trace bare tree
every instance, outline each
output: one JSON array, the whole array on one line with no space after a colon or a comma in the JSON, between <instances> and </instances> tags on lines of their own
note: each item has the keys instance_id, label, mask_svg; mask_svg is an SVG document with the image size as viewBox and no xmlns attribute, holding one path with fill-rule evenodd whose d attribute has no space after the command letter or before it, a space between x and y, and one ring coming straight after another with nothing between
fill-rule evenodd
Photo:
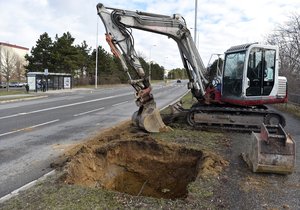
<instances>
[{"instance_id":1,"label":"bare tree","mask_svg":"<svg viewBox=\"0 0 300 210\"><path fill-rule=\"evenodd\" d=\"M279 46L280 54L280 72L288 78L289 86L289 92L295 92L300 89L300 14L293 14L289 19L284 25L279 25L274 31L274 33L270 34L267 39L267 43L277 45Z\"/></svg>"},{"instance_id":2,"label":"bare tree","mask_svg":"<svg viewBox=\"0 0 300 210\"><path fill-rule=\"evenodd\" d=\"M2 57L2 48L0 45L0 83L2 83L2 61L1 63Z\"/></svg>"},{"instance_id":3,"label":"bare tree","mask_svg":"<svg viewBox=\"0 0 300 210\"><path fill-rule=\"evenodd\" d=\"M15 70L14 74L15 72L15 76L19 82L20 81L22 80L22 76L24 71L24 65L23 67L24 61L18 56L17 55L16 62L16 66Z\"/></svg>"},{"instance_id":4,"label":"bare tree","mask_svg":"<svg viewBox=\"0 0 300 210\"><path fill-rule=\"evenodd\" d=\"M6 79L7 85L7 92L8 90L10 78L15 71L17 59L17 55L12 50L5 47L2 47L1 51L0 49L1 55L0 53L1 59L0 58L1 63L0 64L1 68L1 72L2 76Z\"/></svg>"}]
</instances>

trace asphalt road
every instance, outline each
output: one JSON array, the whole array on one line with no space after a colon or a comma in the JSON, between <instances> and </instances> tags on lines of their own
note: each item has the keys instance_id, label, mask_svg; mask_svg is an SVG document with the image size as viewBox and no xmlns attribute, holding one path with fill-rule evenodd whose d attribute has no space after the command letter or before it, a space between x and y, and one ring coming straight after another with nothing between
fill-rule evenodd
<instances>
[{"instance_id":1,"label":"asphalt road","mask_svg":"<svg viewBox=\"0 0 300 210\"><path fill-rule=\"evenodd\" d=\"M1 197L22 186L42 176L51 170L50 163L63 152L64 145L68 145L76 143L100 130L111 126L125 120L130 119L133 112L137 110L134 100L133 89L129 86L120 86L122 87L107 88L92 90L80 90L55 94L48 94L48 97L40 99L25 101L6 103L0 105L0 197ZM153 86L153 93L159 108L166 106L182 96L187 90L185 82L179 84L172 82L167 85L157 84Z\"/></svg>"}]
</instances>

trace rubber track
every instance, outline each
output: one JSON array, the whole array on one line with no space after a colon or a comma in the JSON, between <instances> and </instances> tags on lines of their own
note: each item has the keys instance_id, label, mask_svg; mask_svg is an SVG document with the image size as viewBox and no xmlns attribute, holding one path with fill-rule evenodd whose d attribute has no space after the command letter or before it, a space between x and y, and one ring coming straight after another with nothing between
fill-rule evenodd
<instances>
[{"instance_id":1,"label":"rubber track","mask_svg":"<svg viewBox=\"0 0 300 210\"><path fill-rule=\"evenodd\" d=\"M240 124L242 125L231 124L233 125L228 124L224 125L220 124L219 125L215 123L211 125L207 123L197 123L193 121L190 117L191 114L196 113L212 113L212 114L217 112L225 114L236 115L234 114L239 113L239 116L244 117L251 115L263 116L264 118L264 122L268 114L276 115L277 116L281 119L283 128L285 125L285 121L284 117L280 114L271 110L266 109L262 108L260 109L246 108L226 107L204 106L198 106L190 109L187 114L187 120L190 125L196 128L203 129L219 129L223 130L240 131L260 131L261 123L257 125L250 125L252 126Z\"/></svg>"}]
</instances>

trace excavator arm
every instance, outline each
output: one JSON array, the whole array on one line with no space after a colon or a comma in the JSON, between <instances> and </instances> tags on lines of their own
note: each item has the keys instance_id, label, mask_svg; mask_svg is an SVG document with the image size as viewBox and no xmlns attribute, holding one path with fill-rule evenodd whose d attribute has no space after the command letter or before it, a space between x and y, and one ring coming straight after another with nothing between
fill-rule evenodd
<instances>
[{"instance_id":1,"label":"excavator arm","mask_svg":"<svg viewBox=\"0 0 300 210\"><path fill-rule=\"evenodd\" d=\"M98 14L103 22L106 30L106 38L111 48L113 54L120 59L124 70L128 74L131 84L137 92L137 101L142 102L137 104L143 104L143 96L145 95L139 92L151 87L150 86L148 79L140 63L134 48L134 40L131 33L131 28L164 35L169 37L176 41L180 52L183 64L187 72L190 81L189 86L196 98L204 97L206 85L209 83L204 74L206 71L201 58L192 39L190 32L187 27L184 18L178 14L171 16L135 11L131 11L120 9L105 7L101 3L97 5ZM128 72L128 68L126 62L130 64L135 70L138 76L138 80L133 80L131 76ZM147 100L150 97L146 97Z\"/></svg>"},{"instance_id":2,"label":"excavator arm","mask_svg":"<svg viewBox=\"0 0 300 210\"><path fill-rule=\"evenodd\" d=\"M134 39L132 35L132 28L159 34L172 38L177 43L183 64L187 72L189 78L189 82L188 86L195 97L199 100L204 97L206 87L209 82L205 77L205 67L193 41L189 30L183 17L177 14L170 16L136 11L131 11L120 9L106 7L100 3L97 6L97 10L106 30L106 40L110 47L113 54L119 59L124 70L128 76L129 82L135 90L136 102L139 110L133 114L133 122L140 127L144 128L147 132L158 132L166 127L163 123L151 92L152 88L149 79L141 65L134 47ZM133 67L136 73L134 78L128 71L128 64Z\"/></svg>"}]
</instances>

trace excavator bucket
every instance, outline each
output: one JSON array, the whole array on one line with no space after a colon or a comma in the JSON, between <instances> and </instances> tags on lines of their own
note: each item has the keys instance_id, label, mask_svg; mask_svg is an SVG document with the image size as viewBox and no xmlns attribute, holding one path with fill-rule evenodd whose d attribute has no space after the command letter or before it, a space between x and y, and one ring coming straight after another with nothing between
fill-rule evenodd
<instances>
[{"instance_id":1,"label":"excavator bucket","mask_svg":"<svg viewBox=\"0 0 300 210\"><path fill-rule=\"evenodd\" d=\"M133 114L132 119L133 124L151 133L164 132L169 131L172 129L171 128L165 125L161 117L160 112L153 104L146 104L148 105L141 106L140 109Z\"/></svg>"},{"instance_id":2,"label":"excavator bucket","mask_svg":"<svg viewBox=\"0 0 300 210\"><path fill-rule=\"evenodd\" d=\"M286 134L281 125L268 125L262 124L261 131L260 133L256 133L252 132L251 139L251 145L247 153L242 154L243 158L254 173L255 172L274 173L281 174L291 174L294 170L296 158L295 153L296 147L295 142L290 135Z\"/></svg>"}]
</instances>

